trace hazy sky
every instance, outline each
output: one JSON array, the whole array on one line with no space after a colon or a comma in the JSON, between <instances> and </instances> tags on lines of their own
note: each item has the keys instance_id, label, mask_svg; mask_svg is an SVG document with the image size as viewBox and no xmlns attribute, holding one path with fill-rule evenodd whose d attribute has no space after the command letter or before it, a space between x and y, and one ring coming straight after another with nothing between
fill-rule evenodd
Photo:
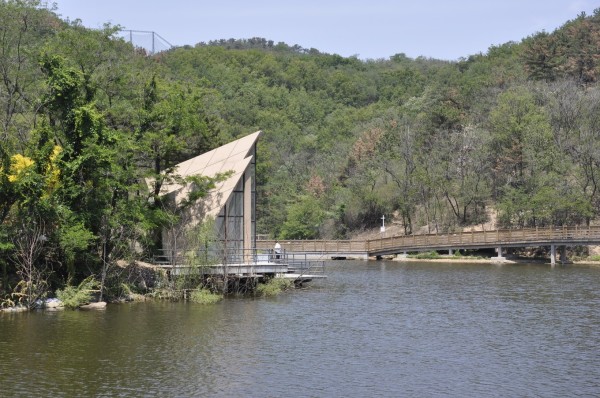
<instances>
[{"instance_id":1,"label":"hazy sky","mask_svg":"<svg viewBox=\"0 0 600 398\"><path fill-rule=\"evenodd\" d=\"M120 25L127 29L155 31L173 45L192 45L217 39L262 37L271 40L346 56L356 55L362 59L386 58L397 53L404 53L410 57L424 56L452 60L481 52L485 53L490 46L520 40L538 31L552 31L583 11L590 16L600 5L600 0L374 0L367 1L351 0L308 0L296 1L274 0L94 0L56 0L57 12L64 18L81 19L85 27L98 28L107 22Z\"/></svg>"}]
</instances>

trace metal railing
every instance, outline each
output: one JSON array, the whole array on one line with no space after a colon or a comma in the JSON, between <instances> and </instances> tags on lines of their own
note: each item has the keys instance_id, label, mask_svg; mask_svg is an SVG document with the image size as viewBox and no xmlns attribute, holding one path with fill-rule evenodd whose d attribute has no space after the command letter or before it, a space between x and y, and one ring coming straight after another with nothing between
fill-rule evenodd
<instances>
[{"instance_id":1,"label":"metal railing","mask_svg":"<svg viewBox=\"0 0 600 398\"><path fill-rule=\"evenodd\" d=\"M162 265L202 265L235 264L245 263L249 264L264 262L274 262L274 256L272 251L260 249L230 249L226 250L222 249L195 250L191 251L176 251L168 249L159 249L154 254L151 260L153 264Z\"/></svg>"},{"instance_id":2,"label":"metal railing","mask_svg":"<svg viewBox=\"0 0 600 398\"><path fill-rule=\"evenodd\" d=\"M307 254L291 253L285 251L281 254L283 255L282 261L287 264L289 273L299 274L299 276L312 275L325 275L325 260L314 260L309 258Z\"/></svg>"},{"instance_id":3,"label":"metal railing","mask_svg":"<svg viewBox=\"0 0 600 398\"><path fill-rule=\"evenodd\" d=\"M167 250L158 250L151 260L153 264L165 267L172 266L200 266L220 266L227 265L231 266L244 265L272 264L285 266L288 272L302 275L311 274L323 275L325 267L324 261L310 259L304 254L291 253L284 250L277 254L273 249L255 249L245 250L241 249L221 250L215 249L211 250L189 251L184 253Z\"/></svg>"}]
</instances>

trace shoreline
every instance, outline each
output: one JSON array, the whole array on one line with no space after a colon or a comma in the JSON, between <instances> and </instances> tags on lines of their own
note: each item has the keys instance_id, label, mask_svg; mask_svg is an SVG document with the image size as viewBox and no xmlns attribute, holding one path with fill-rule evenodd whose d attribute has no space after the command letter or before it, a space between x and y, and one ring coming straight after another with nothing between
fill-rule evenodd
<instances>
[{"instance_id":1,"label":"shoreline","mask_svg":"<svg viewBox=\"0 0 600 398\"><path fill-rule=\"evenodd\" d=\"M382 260L400 262L416 262L449 263L462 263L485 264L493 264L497 265L508 264L530 264L551 265L549 259L539 258L505 258L503 261L499 261L493 257L487 258L471 258L465 257L461 258L453 257L447 257L441 256L440 258L430 259L424 259L401 257L389 258L385 258ZM573 265L600 266L600 261L586 260L579 260L571 261L571 260L564 264L562 264L559 260L556 265L558 266ZM381 261L371 257L369 260L377 261Z\"/></svg>"}]
</instances>

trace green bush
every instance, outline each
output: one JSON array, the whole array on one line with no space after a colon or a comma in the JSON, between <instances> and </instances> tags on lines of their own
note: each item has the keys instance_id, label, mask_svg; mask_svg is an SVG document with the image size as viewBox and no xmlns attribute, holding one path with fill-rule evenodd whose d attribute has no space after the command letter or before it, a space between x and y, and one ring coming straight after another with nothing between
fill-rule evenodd
<instances>
[{"instance_id":1,"label":"green bush","mask_svg":"<svg viewBox=\"0 0 600 398\"><path fill-rule=\"evenodd\" d=\"M293 281L289 279L279 278L273 278L264 283L258 285L256 289L256 295L261 296L274 296L280 294L281 292L290 288L293 286Z\"/></svg>"},{"instance_id":2,"label":"green bush","mask_svg":"<svg viewBox=\"0 0 600 398\"><path fill-rule=\"evenodd\" d=\"M437 252L433 251L429 252L425 252L419 253L416 255L414 255L414 258L419 259L438 259L441 257L440 256Z\"/></svg>"},{"instance_id":3,"label":"green bush","mask_svg":"<svg viewBox=\"0 0 600 398\"><path fill-rule=\"evenodd\" d=\"M589 260L594 261L600 261L600 255L591 255L593 256L588 256Z\"/></svg>"},{"instance_id":4,"label":"green bush","mask_svg":"<svg viewBox=\"0 0 600 398\"><path fill-rule=\"evenodd\" d=\"M207 289L198 289L194 290L190 293L189 300L192 302L202 304L213 304L219 302L224 296L214 293Z\"/></svg>"},{"instance_id":5,"label":"green bush","mask_svg":"<svg viewBox=\"0 0 600 398\"><path fill-rule=\"evenodd\" d=\"M83 305L90 303L93 294L99 291L98 289L99 283L91 276L82 281L78 286L67 286L62 290L57 290L56 293L58 299L62 301L65 307L71 309L75 309Z\"/></svg>"},{"instance_id":6,"label":"green bush","mask_svg":"<svg viewBox=\"0 0 600 398\"><path fill-rule=\"evenodd\" d=\"M464 259L469 260L469 259L473 260L478 259L476 260L483 259L483 257L478 255L464 254L463 255L460 251L456 251L453 255L454 258L460 259Z\"/></svg>"},{"instance_id":7,"label":"green bush","mask_svg":"<svg viewBox=\"0 0 600 398\"><path fill-rule=\"evenodd\" d=\"M183 290L177 290L171 287L162 287L156 288L146 295L148 298L163 300L178 301L183 299Z\"/></svg>"}]
</instances>

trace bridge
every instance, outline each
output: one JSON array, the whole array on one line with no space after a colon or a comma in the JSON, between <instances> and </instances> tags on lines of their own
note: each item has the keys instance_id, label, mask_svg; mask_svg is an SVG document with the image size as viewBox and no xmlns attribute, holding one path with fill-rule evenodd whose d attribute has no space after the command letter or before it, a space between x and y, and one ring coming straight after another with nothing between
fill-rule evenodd
<instances>
[{"instance_id":1,"label":"bridge","mask_svg":"<svg viewBox=\"0 0 600 398\"><path fill-rule=\"evenodd\" d=\"M379 238L363 240L290 240L279 242L284 250L288 252L312 254L324 258L344 258L349 257L360 258L377 257L414 252L448 250L450 254L453 250L463 249L496 249L498 254L495 260L504 261L503 252L504 248L521 247L535 247L550 246L550 261L553 267L556 263L556 248L562 248L561 260L566 261L566 246L581 246L600 245L600 226L565 226L563 227L528 228L522 229L502 229L486 231L459 232L446 234L436 234L385 236L385 231ZM258 240L256 249L268 249L273 248L275 240Z\"/></svg>"}]
</instances>

